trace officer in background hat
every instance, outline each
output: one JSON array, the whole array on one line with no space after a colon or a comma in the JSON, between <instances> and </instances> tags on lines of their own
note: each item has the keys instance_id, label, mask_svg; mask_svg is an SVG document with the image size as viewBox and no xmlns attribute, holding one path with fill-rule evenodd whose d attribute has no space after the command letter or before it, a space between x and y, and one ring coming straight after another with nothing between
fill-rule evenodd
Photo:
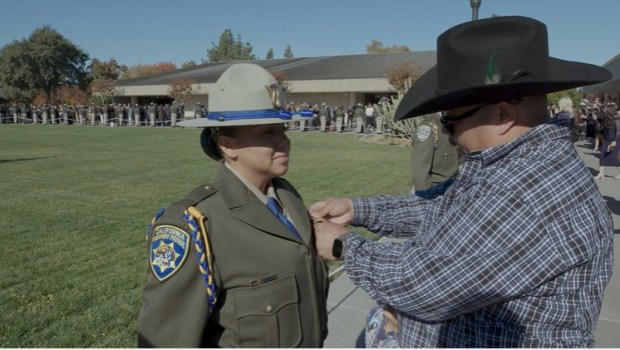
<instances>
[{"instance_id":1,"label":"officer in background hat","mask_svg":"<svg viewBox=\"0 0 620 350\"><path fill-rule=\"evenodd\" d=\"M532 18L512 16L491 18L457 25L440 35L437 41L437 64L417 80L404 97L396 112L396 121L442 111L442 126L466 155L452 184L438 198L425 199L413 194L359 198L329 198L310 207L311 216L324 219L315 223L316 242L319 255L329 259L343 258L347 276L396 317L398 347L588 347L594 344L593 336L606 286L612 273L613 253L613 225L609 211L588 169L573 147L569 129L548 119L546 93L602 82L612 78L608 70L592 65L549 57L546 25ZM367 240L348 230L347 224L364 227L380 235L408 237L405 243L384 243Z\"/></svg>"},{"instance_id":2,"label":"officer in background hat","mask_svg":"<svg viewBox=\"0 0 620 350\"><path fill-rule=\"evenodd\" d=\"M284 131L285 123L302 118L280 109L279 89L276 81L268 71L254 64L233 64L220 76L209 96L210 112L199 118L182 122L181 126L202 127L201 144L206 154L218 162L216 176L210 184L199 186L186 197L158 213L147 236L148 280L143 291L143 307L138 321L139 345L166 347L321 347L327 332L326 302L328 282L326 266L316 253L310 219L300 195L290 183L281 177L288 171L290 143Z\"/></svg>"}]
</instances>

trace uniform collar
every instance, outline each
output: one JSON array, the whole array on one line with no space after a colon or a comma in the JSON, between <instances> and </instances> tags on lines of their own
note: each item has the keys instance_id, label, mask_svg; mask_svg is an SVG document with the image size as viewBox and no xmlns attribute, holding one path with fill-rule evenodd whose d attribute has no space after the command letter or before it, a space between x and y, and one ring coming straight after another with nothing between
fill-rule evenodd
<instances>
[{"instance_id":1,"label":"uniform collar","mask_svg":"<svg viewBox=\"0 0 620 350\"><path fill-rule=\"evenodd\" d=\"M261 202L266 205L268 197L274 197L279 202L278 198L273 185L273 181L269 181L267 189L266 194L261 191L241 174L234 169L228 162L224 162L224 166L238 178L257 198Z\"/></svg>"},{"instance_id":2,"label":"uniform collar","mask_svg":"<svg viewBox=\"0 0 620 350\"><path fill-rule=\"evenodd\" d=\"M294 236L269 210L266 205L266 199L263 203L249 187L244 184L243 177L239 177L223 162L219 164L213 184L218 190L228 207L232 216L262 230L291 240L298 241ZM284 186L284 181L277 178L270 183L275 197L279 202L286 216L295 226L302 236L305 244L309 244L311 236L311 227L304 204L299 198ZM291 210L284 209L289 207Z\"/></svg>"}]
</instances>

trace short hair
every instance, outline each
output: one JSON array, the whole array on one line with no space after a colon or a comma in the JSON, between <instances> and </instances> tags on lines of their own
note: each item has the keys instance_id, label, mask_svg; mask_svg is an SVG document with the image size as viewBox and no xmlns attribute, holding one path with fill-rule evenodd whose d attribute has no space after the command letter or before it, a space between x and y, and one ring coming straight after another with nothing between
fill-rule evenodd
<instances>
[{"instance_id":1,"label":"short hair","mask_svg":"<svg viewBox=\"0 0 620 350\"><path fill-rule=\"evenodd\" d=\"M562 97L558 102L558 106L560 110L560 111L567 112L572 112L572 109L573 105L572 100L568 97Z\"/></svg>"}]
</instances>

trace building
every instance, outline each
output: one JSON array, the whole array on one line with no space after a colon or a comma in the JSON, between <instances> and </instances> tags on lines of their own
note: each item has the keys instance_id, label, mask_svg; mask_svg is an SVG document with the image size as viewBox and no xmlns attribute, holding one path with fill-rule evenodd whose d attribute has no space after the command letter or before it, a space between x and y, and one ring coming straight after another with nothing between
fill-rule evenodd
<instances>
[{"instance_id":1,"label":"building","mask_svg":"<svg viewBox=\"0 0 620 350\"><path fill-rule=\"evenodd\" d=\"M347 106L357 103L377 102L381 97L391 95L395 93L387 78L389 71L405 63L409 63L416 72L421 74L436 64L436 51L421 51L398 53L311 57L214 63L207 63L191 68L181 69L171 72L117 82L117 91L114 100L121 103L146 104L151 102L162 103L171 103L170 90L171 82L178 80L192 81L193 97L185 102L188 117L193 115L193 109L197 102L208 106L208 92L223 72L233 63L248 62L257 64L268 70L283 74L288 85L288 102L319 104L323 102L335 106Z\"/></svg>"},{"instance_id":2,"label":"building","mask_svg":"<svg viewBox=\"0 0 620 350\"><path fill-rule=\"evenodd\" d=\"M587 94L592 94L598 96L601 101L604 101L607 97L607 99L611 99L617 103L620 102L620 53L606 62L603 67L607 69L612 73L612 77L609 81L594 85L588 86L583 88L583 92Z\"/></svg>"}]
</instances>

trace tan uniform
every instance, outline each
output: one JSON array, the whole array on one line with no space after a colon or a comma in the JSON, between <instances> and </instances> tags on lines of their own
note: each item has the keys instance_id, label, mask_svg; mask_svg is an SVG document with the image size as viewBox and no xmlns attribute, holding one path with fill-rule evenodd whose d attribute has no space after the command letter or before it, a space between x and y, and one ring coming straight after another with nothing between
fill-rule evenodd
<instances>
[{"instance_id":1,"label":"tan uniform","mask_svg":"<svg viewBox=\"0 0 620 350\"><path fill-rule=\"evenodd\" d=\"M276 194L301 235L302 241L273 215L265 205L228 169L222 163L212 185L198 188L186 198L170 206L155 223L148 238L149 272L148 280L143 292L143 307L138 321L139 345L166 347L320 347L327 334L326 300L329 281L325 265L315 252L311 224L302 199L293 187L281 177L272 181ZM195 247L191 243L185 258L172 272L169 266L163 275L159 268L163 263L152 264L154 253L158 247L152 244L153 236L174 230L183 230L174 234L180 246L186 244L183 237L191 236L182 216L183 209L193 204L208 217L207 230L214 258L214 266L218 301L213 313L209 312L206 289L197 264Z\"/></svg>"}]
</instances>

